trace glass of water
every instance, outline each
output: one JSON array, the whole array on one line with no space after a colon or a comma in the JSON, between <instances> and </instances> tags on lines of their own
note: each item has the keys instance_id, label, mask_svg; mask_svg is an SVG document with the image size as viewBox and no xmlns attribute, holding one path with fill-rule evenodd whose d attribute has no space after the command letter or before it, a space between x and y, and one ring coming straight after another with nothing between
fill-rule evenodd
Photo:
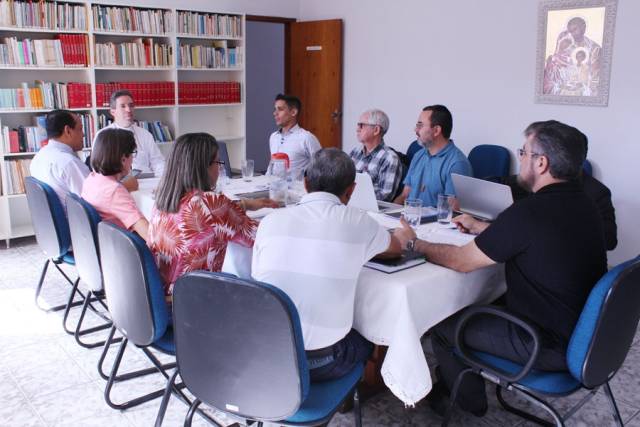
<instances>
[{"instance_id":1,"label":"glass of water","mask_svg":"<svg viewBox=\"0 0 640 427\"><path fill-rule=\"evenodd\" d=\"M286 205L287 201L288 191L288 184L286 180L282 179L274 179L269 185L269 198L272 200L278 202L282 206Z\"/></svg>"},{"instance_id":2,"label":"glass of water","mask_svg":"<svg viewBox=\"0 0 640 427\"><path fill-rule=\"evenodd\" d=\"M443 194L438 194L437 209L437 219L440 224L450 224L452 217L452 204L453 200L452 196L450 196Z\"/></svg>"},{"instance_id":3,"label":"glass of water","mask_svg":"<svg viewBox=\"0 0 640 427\"><path fill-rule=\"evenodd\" d=\"M248 182L251 181L254 174L254 160L248 159L246 159L242 161L241 168L243 180Z\"/></svg>"},{"instance_id":4,"label":"glass of water","mask_svg":"<svg viewBox=\"0 0 640 427\"><path fill-rule=\"evenodd\" d=\"M415 230L420 223L422 211L422 199L406 199L404 205L403 217L411 227Z\"/></svg>"}]
</instances>

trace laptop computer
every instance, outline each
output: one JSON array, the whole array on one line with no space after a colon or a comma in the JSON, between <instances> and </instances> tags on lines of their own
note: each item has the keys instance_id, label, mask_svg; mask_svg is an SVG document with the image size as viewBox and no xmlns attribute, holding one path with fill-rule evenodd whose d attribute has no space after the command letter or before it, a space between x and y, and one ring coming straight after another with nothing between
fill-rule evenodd
<instances>
[{"instance_id":1,"label":"laptop computer","mask_svg":"<svg viewBox=\"0 0 640 427\"><path fill-rule=\"evenodd\" d=\"M402 206L397 204L376 200L376 198L372 180L369 174L365 173L356 173L356 186L352 195L349 201L348 206L354 207L365 210L375 212L385 212L390 210L403 208Z\"/></svg>"},{"instance_id":2,"label":"laptop computer","mask_svg":"<svg viewBox=\"0 0 640 427\"><path fill-rule=\"evenodd\" d=\"M513 203L513 199L511 190L509 186L463 175L452 173L451 175L457 199L460 207L460 211L481 219L492 221L503 211Z\"/></svg>"}]
</instances>

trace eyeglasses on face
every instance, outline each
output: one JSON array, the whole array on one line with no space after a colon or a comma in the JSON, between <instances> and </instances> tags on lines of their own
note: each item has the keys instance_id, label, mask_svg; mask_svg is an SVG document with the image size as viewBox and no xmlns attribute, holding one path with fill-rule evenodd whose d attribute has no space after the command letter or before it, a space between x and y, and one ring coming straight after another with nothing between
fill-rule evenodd
<instances>
[{"instance_id":1,"label":"eyeglasses on face","mask_svg":"<svg viewBox=\"0 0 640 427\"><path fill-rule=\"evenodd\" d=\"M216 164L218 164L220 166L224 166L226 162L218 160L214 160L210 162L209 165Z\"/></svg>"},{"instance_id":2,"label":"eyeglasses on face","mask_svg":"<svg viewBox=\"0 0 640 427\"><path fill-rule=\"evenodd\" d=\"M137 156L138 151L136 150L134 150L129 154L135 157L136 156Z\"/></svg>"},{"instance_id":3,"label":"eyeglasses on face","mask_svg":"<svg viewBox=\"0 0 640 427\"><path fill-rule=\"evenodd\" d=\"M365 126L370 126L374 127L379 125L368 123L358 122L356 125L358 129L362 129Z\"/></svg>"},{"instance_id":4,"label":"eyeglasses on face","mask_svg":"<svg viewBox=\"0 0 640 427\"><path fill-rule=\"evenodd\" d=\"M531 158L533 158L544 155L543 153L529 152L521 148L517 150L519 157L523 157L526 155L524 154L529 154Z\"/></svg>"}]
</instances>

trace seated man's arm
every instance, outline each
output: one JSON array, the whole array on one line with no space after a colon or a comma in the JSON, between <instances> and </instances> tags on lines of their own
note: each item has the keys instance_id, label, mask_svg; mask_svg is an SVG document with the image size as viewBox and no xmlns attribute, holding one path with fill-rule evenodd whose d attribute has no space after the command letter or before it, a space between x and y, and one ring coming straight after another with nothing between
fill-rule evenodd
<instances>
[{"instance_id":1,"label":"seated man's arm","mask_svg":"<svg viewBox=\"0 0 640 427\"><path fill-rule=\"evenodd\" d=\"M410 191L411 191L411 187L407 185L405 185L402 192L394 201L394 203L399 204L404 204L405 201L409 195Z\"/></svg>"},{"instance_id":2,"label":"seated man's arm","mask_svg":"<svg viewBox=\"0 0 640 427\"><path fill-rule=\"evenodd\" d=\"M380 169L378 173L378 184L375 189L376 197L378 200L387 201L392 198L396 191L402 170L400 161L396 155L393 155Z\"/></svg>"}]
</instances>

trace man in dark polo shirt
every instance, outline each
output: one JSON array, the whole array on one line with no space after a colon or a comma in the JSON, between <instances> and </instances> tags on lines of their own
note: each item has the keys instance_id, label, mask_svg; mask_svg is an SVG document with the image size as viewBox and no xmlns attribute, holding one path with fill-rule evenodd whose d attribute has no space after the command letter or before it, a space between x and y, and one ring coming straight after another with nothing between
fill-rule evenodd
<instances>
[{"instance_id":1,"label":"man in dark polo shirt","mask_svg":"<svg viewBox=\"0 0 640 427\"><path fill-rule=\"evenodd\" d=\"M404 241L409 240L408 246L425 254L429 261L462 272L467 272L497 263L505 263L507 289L504 300L506 310L538 326L542 342L535 368L543 370L566 370L566 348L575 324L592 287L606 271L606 254L601 221L596 206L575 181L585 157L585 149L575 128L555 121L533 123L525 130L526 142L520 151L520 185L534 194L510 206L492 223L482 222L464 214L454 220L462 231L478 235L473 241L462 247L430 243L416 239L412 230L405 225L395 233ZM468 347L522 363L526 362L532 350L532 343L526 333L504 320L493 317L481 317L469 324L464 338ZM433 409L444 407L444 396L452 387L459 372L466 368L453 353L454 331L458 316L454 315L433 329L433 348L438 360L441 379L429 396ZM483 380L477 375L467 375L460 388L457 401L463 409L482 417L488 408Z\"/></svg>"}]
</instances>

